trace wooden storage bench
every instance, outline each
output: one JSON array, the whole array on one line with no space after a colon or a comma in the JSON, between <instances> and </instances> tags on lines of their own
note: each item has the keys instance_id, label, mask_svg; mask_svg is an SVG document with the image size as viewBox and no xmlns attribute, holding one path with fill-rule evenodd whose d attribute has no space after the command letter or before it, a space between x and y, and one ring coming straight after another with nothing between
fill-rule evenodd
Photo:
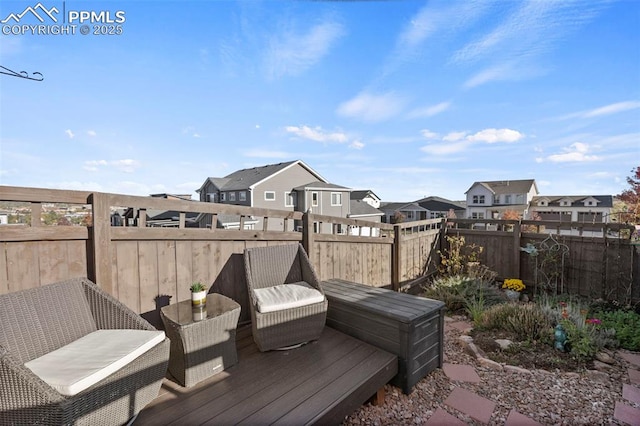
<instances>
[{"instance_id":1,"label":"wooden storage bench","mask_svg":"<svg viewBox=\"0 0 640 426\"><path fill-rule=\"evenodd\" d=\"M398 374L392 379L391 383L401 388L405 394L410 393L413 386L435 368L442 367L443 359L444 315L445 306L443 302L341 280L334 279L322 282L322 287L328 300L327 325L338 330L397 355L399 359Z\"/></svg>"}]
</instances>

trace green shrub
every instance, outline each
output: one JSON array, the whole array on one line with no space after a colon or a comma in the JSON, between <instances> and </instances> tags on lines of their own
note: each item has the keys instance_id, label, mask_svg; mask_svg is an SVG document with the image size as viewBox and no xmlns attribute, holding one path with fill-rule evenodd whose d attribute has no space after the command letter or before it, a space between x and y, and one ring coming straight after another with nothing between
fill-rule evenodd
<instances>
[{"instance_id":1,"label":"green shrub","mask_svg":"<svg viewBox=\"0 0 640 426\"><path fill-rule=\"evenodd\" d=\"M602 328L615 330L615 337L619 344L622 348L634 351L640 350L640 315L631 310L617 310L606 312L599 312L594 316L602 321Z\"/></svg>"},{"instance_id":2,"label":"green shrub","mask_svg":"<svg viewBox=\"0 0 640 426\"><path fill-rule=\"evenodd\" d=\"M493 306L485 311L480 321L480 326L489 329L500 329L512 332L519 336L524 340L537 341L548 337L549 331L552 326L548 319L539 306L533 303L521 304L507 303Z\"/></svg>"},{"instance_id":3,"label":"green shrub","mask_svg":"<svg viewBox=\"0 0 640 426\"><path fill-rule=\"evenodd\" d=\"M424 296L430 298L440 300L444 302L448 311L455 312L465 310L472 318L480 316L478 312L484 310L484 307L492 306L503 301L501 291L490 281L466 275L441 276L434 280L429 287L424 289Z\"/></svg>"},{"instance_id":4,"label":"green shrub","mask_svg":"<svg viewBox=\"0 0 640 426\"><path fill-rule=\"evenodd\" d=\"M595 328L590 326L580 327L572 321L568 319L563 319L560 323L563 327L566 333L567 338L566 345L567 350L570 352L571 356L580 361L585 361L593 359L593 358L600 348L596 344L594 336Z\"/></svg>"}]
</instances>

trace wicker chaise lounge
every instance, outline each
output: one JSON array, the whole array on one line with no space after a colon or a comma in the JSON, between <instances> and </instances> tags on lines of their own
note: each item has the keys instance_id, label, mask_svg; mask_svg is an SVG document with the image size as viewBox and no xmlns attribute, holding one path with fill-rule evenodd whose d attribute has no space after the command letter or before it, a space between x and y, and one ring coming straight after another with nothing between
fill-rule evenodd
<instances>
[{"instance_id":1,"label":"wicker chaise lounge","mask_svg":"<svg viewBox=\"0 0 640 426\"><path fill-rule=\"evenodd\" d=\"M0 295L0 425L43 424L48 425L86 424L91 425L123 425L136 416L141 409L156 397L166 372L169 355L169 340L145 320L87 279L74 279L36 288ZM92 377L64 385L52 381L50 376L35 373L38 360L47 359L51 375L77 375L82 362L68 362L74 357L64 350L98 335L93 355L100 358L104 346L110 344L117 351L125 352L127 345L137 345L136 350L127 353L116 362ZM89 358L89 351L76 353L76 359ZM140 335L148 340L143 345L139 343ZM52 363L50 355L59 355ZM116 337L110 340L102 336Z\"/></svg>"},{"instance_id":2,"label":"wicker chaise lounge","mask_svg":"<svg viewBox=\"0 0 640 426\"><path fill-rule=\"evenodd\" d=\"M320 284L306 253L301 244L251 248L244 251L244 257L252 323L253 337L260 351L279 349L318 339L325 325L328 303Z\"/></svg>"}]
</instances>

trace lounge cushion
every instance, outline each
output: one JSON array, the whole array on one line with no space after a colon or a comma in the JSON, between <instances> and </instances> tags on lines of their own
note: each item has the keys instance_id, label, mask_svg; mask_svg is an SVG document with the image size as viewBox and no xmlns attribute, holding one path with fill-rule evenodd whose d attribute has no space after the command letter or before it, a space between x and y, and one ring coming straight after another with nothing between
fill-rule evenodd
<instances>
[{"instance_id":1,"label":"lounge cushion","mask_svg":"<svg viewBox=\"0 0 640 426\"><path fill-rule=\"evenodd\" d=\"M69 344L24 364L43 380L63 395L70 396L75 395L90 387L120 369L164 340L165 336L163 331L124 329L116 330L98 330L88 334Z\"/></svg>"},{"instance_id":2,"label":"lounge cushion","mask_svg":"<svg viewBox=\"0 0 640 426\"><path fill-rule=\"evenodd\" d=\"M257 303L257 308L259 312L264 313L272 312L299 307L322 302L324 301L324 295L319 291L304 281L278 285L254 290Z\"/></svg>"}]
</instances>

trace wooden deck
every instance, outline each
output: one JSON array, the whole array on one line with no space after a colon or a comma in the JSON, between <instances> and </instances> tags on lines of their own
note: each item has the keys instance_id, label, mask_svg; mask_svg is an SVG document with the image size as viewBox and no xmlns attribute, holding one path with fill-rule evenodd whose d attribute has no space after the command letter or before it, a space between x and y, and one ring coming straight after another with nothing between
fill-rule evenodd
<instances>
[{"instance_id":1,"label":"wooden deck","mask_svg":"<svg viewBox=\"0 0 640 426\"><path fill-rule=\"evenodd\" d=\"M139 414L133 425L245 424L250 425L275 424L291 425L318 424L338 424L372 396L397 374L398 365L396 356L328 327L325 328L320 339L294 350L260 353L252 339L250 325L238 329L237 338L238 364L215 376L191 388L184 388L166 378L159 396Z\"/></svg>"}]
</instances>

